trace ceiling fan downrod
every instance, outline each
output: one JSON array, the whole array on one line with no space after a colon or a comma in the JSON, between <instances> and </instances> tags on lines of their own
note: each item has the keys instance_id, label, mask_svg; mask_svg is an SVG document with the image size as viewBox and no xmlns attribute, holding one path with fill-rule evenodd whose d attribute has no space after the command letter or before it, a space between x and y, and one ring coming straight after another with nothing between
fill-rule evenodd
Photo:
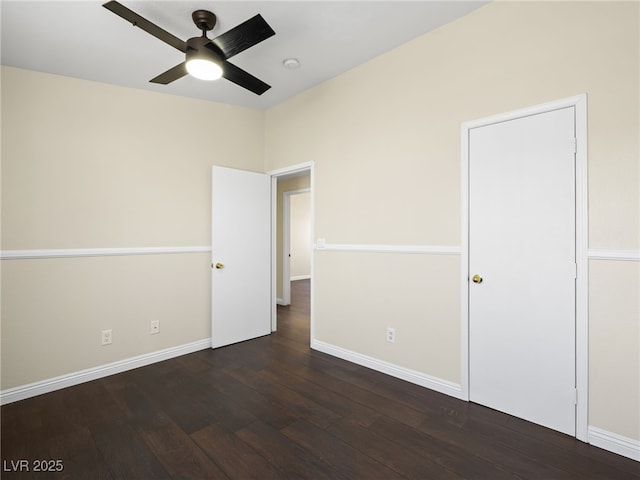
<instances>
[{"instance_id":1,"label":"ceiling fan downrod","mask_svg":"<svg viewBox=\"0 0 640 480\"><path fill-rule=\"evenodd\" d=\"M202 30L202 36L206 38L206 32L211 30L215 27L217 19L216 15L210 11L204 10L197 10L192 13L192 17L193 21L198 29Z\"/></svg>"}]
</instances>

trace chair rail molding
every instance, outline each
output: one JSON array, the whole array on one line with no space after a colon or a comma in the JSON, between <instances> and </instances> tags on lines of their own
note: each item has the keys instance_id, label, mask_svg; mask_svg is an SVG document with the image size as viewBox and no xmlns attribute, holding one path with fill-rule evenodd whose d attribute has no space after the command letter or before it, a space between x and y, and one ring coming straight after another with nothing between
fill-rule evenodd
<instances>
[{"instance_id":1,"label":"chair rail molding","mask_svg":"<svg viewBox=\"0 0 640 480\"><path fill-rule=\"evenodd\" d=\"M459 246L420 245L384 244L355 244L333 243L328 243L323 239L317 239L313 247L317 251L346 251L361 252L384 253L430 254L435 255L459 255L461 251Z\"/></svg>"},{"instance_id":2,"label":"chair rail molding","mask_svg":"<svg viewBox=\"0 0 640 480\"><path fill-rule=\"evenodd\" d=\"M14 250L4 250L0 251L0 259L5 260L34 259L61 258L95 257L110 256L154 255L177 254L206 253L211 253L211 246L170 246L166 247L136 247L114 248L85 248L63 249L36 249Z\"/></svg>"},{"instance_id":3,"label":"chair rail molding","mask_svg":"<svg viewBox=\"0 0 640 480\"><path fill-rule=\"evenodd\" d=\"M593 260L625 261L640 261L640 250L626 249L593 249L589 248L587 253L588 259Z\"/></svg>"}]
</instances>

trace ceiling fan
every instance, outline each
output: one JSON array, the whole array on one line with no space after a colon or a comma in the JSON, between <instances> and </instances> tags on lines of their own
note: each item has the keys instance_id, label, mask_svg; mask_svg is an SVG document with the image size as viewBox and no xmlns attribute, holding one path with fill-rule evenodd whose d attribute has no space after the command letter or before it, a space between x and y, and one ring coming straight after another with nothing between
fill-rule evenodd
<instances>
[{"instance_id":1,"label":"ceiling fan","mask_svg":"<svg viewBox=\"0 0 640 480\"><path fill-rule=\"evenodd\" d=\"M138 27L185 54L185 61L150 80L150 82L166 85L188 74L204 80L213 80L222 77L258 95L264 94L271 86L227 61L231 57L276 34L260 14L255 16L213 39L209 39L205 34L216 25L216 15L206 10L193 11L192 18L197 27L203 34L199 37L194 37L184 41L171 34L114 0L104 3L104 7Z\"/></svg>"}]
</instances>

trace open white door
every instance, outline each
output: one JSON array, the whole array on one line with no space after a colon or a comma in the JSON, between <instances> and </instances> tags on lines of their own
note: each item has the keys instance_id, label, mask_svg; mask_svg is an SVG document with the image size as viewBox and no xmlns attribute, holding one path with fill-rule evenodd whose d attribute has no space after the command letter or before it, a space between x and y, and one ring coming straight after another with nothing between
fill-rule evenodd
<instances>
[{"instance_id":1,"label":"open white door","mask_svg":"<svg viewBox=\"0 0 640 480\"><path fill-rule=\"evenodd\" d=\"M271 179L269 175L215 166L212 170L212 347L216 348L269 334L271 330Z\"/></svg>"}]
</instances>

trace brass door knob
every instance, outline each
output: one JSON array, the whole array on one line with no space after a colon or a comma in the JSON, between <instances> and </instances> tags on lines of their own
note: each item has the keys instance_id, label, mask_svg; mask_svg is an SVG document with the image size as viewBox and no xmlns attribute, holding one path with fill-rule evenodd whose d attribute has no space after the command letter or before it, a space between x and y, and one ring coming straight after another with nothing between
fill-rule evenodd
<instances>
[{"instance_id":1,"label":"brass door knob","mask_svg":"<svg viewBox=\"0 0 640 480\"><path fill-rule=\"evenodd\" d=\"M223 264L219 262L218 262L215 264L215 268L218 269L222 269L224 268L224 264Z\"/></svg>"},{"instance_id":2,"label":"brass door knob","mask_svg":"<svg viewBox=\"0 0 640 480\"><path fill-rule=\"evenodd\" d=\"M480 275L476 274L472 277L472 280L473 282L478 284L482 283L483 279Z\"/></svg>"}]
</instances>

